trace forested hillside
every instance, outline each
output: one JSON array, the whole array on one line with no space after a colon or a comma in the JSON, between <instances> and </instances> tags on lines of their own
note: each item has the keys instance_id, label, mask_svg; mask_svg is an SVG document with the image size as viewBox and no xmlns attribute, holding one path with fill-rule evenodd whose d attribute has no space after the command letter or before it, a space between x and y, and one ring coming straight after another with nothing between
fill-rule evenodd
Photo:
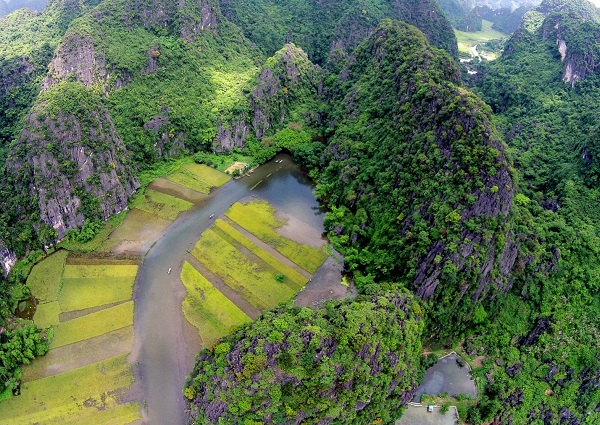
<instances>
[{"instance_id":1,"label":"forested hillside","mask_svg":"<svg viewBox=\"0 0 600 425\"><path fill-rule=\"evenodd\" d=\"M510 148L518 174L518 183L528 202L520 214L531 235L528 243L534 256L546 263L530 270L529 277L517 285L518 291L498 303L499 316L490 322L488 330L468 341L467 346L474 351L502 359L502 363L487 361L481 373L486 375L487 384L481 409L474 416L487 420L495 416L518 423L596 423L600 408L599 375L600 371L598 335L600 331L597 277L600 264L597 229L600 217L597 207L598 191L595 161L595 146L599 138L598 127L600 84L597 62L598 52L598 10L586 1L548 1L525 15L525 22L509 41L501 59L485 67L476 88L496 113L497 122Z\"/></svg>"}]
</instances>

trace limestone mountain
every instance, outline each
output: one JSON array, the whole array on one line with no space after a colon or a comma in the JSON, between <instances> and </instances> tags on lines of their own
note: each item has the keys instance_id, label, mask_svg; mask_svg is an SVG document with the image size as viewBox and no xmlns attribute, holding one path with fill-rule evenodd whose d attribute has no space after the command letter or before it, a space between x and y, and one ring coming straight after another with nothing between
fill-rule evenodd
<instances>
[{"instance_id":1,"label":"limestone mountain","mask_svg":"<svg viewBox=\"0 0 600 425\"><path fill-rule=\"evenodd\" d=\"M453 316L450 305L463 320L469 317L472 304L510 289L509 275L517 254L506 225L513 194L513 185L503 144L490 121L490 109L461 85L458 68L449 56L428 44L426 39L413 27L385 20L367 41L357 49L354 59L340 75L332 104L331 127L325 162L326 166L318 182L317 194L332 210L326 220L333 240L344 248L347 263L370 279L402 281L424 299L436 299L436 314Z\"/></svg>"},{"instance_id":2,"label":"limestone mountain","mask_svg":"<svg viewBox=\"0 0 600 425\"><path fill-rule=\"evenodd\" d=\"M431 0L372 0L359 2L355 0L337 1L296 0L292 1L268 0L223 0L222 5L224 15L231 21L243 29L246 36L255 43L267 55L271 55L282 47L284 43L292 42L301 47L313 62L323 65L331 52L336 50L351 51L375 28L379 21L385 18L398 19L415 26L425 33L432 44L446 50L456 58L458 54L456 40L450 24L435 1Z\"/></svg>"}]
</instances>

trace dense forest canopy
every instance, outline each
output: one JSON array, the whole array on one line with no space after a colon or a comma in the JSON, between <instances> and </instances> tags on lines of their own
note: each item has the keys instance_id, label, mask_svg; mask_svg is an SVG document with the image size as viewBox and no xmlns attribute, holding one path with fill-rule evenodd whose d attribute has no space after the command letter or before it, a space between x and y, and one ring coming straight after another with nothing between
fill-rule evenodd
<instances>
[{"instance_id":1,"label":"dense forest canopy","mask_svg":"<svg viewBox=\"0 0 600 425\"><path fill-rule=\"evenodd\" d=\"M448 19L436 2L412 0L326 1L222 0L135 2L131 0L78 1L54 0L43 13L20 10L0 19L0 256L5 269L18 257L39 258L42 248L78 228L97 229L108 216L126 208L128 197L137 189L139 172L170 158L193 154L198 162L206 162L209 153L245 153L264 163L279 150L288 149L316 182L316 195L327 210L325 223L333 246L341 252L361 295L356 300L331 303L317 310L281 306L224 339L214 350L203 350L185 389L191 420L201 424L241 418L248 423L286 423L294 418L341 423L392 422L412 394L420 376L422 344L458 345L483 363L475 372L484 391L468 412L468 423L563 424L597 423L600 419L600 328L598 207L600 168L600 11L586 0L547 0L525 14L523 9L494 15L509 28L523 18L498 61L480 65L469 89L462 81L455 37ZM47 333L11 316L16 302L28 295L23 275L14 272L0 281L0 389L17 389L20 365L47 351ZM446 2L461 6L459 19L479 3ZM212 383L228 377L220 395ZM506 2L487 2L496 7L514 7ZM484 20L489 10L477 9Z\"/></svg>"}]
</instances>

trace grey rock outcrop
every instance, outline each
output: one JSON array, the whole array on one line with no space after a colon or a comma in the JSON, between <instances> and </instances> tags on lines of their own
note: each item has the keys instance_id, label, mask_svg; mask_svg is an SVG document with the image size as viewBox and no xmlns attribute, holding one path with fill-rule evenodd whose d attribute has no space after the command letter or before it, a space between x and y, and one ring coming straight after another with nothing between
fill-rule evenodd
<instances>
[{"instance_id":1,"label":"grey rock outcrop","mask_svg":"<svg viewBox=\"0 0 600 425\"><path fill-rule=\"evenodd\" d=\"M127 153L106 110L98 103L91 109L86 111L87 117L77 116L64 111L52 112L45 100L35 106L15 147L7 160L7 172L14 178L21 190L26 191L38 199L41 219L55 230L59 239L63 237L67 230L81 227L86 218L107 220L110 215L126 210L128 197L139 187Z\"/></svg>"},{"instance_id":2,"label":"grey rock outcrop","mask_svg":"<svg viewBox=\"0 0 600 425\"><path fill-rule=\"evenodd\" d=\"M11 251L7 248L5 243L0 239L0 266L4 274L7 275L16 262L17 259L15 253Z\"/></svg>"},{"instance_id":3,"label":"grey rock outcrop","mask_svg":"<svg viewBox=\"0 0 600 425\"><path fill-rule=\"evenodd\" d=\"M154 116L147 122L143 126L144 130L153 134L154 138L153 148L156 153L157 157L172 156L179 154L185 149L183 133L179 131L177 132L170 128L169 123L168 110L165 106L161 111L161 113Z\"/></svg>"}]
</instances>

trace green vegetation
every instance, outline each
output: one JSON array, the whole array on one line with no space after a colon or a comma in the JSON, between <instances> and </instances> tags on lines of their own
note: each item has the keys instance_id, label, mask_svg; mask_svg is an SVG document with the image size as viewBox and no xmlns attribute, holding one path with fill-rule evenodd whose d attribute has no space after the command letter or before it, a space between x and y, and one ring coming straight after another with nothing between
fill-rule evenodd
<instances>
[{"instance_id":1,"label":"green vegetation","mask_svg":"<svg viewBox=\"0 0 600 425\"><path fill-rule=\"evenodd\" d=\"M85 309L114 303L129 300L132 296L132 291L135 275L128 277L113 277L105 276L93 278L89 278L72 279L64 278L61 293L59 298L60 308L62 312L66 312Z\"/></svg>"},{"instance_id":2,"label":"green vegetation","mask_svg":"<svg viewBox=\"0 0 600 425\"><path fill-rule=\"evenodd\" d=\"M306 278L297 270L294 268L284 264L272 255L252 242L224 220L218 219L215 223L215 227L220 230L247 249L262 260L294 282L297 283L299 288L303 287L306 282Z\"/></svg>"},{"instance_id":3,"label":"green vegetation","mask_svg":"<svg viewBox=\"0 0 600 425\"><path fill-rule=\"evenodd\" d=\"M36 308L35 314L33 318L34 323L40 328L47 328L59 324L59 316L61 312L60 304L56 301L52 301L38 304Z\"/></svg>"},{"instance_id":4,"label":"green vegetation","mask_svg":"<svg viewBox=\"0 0 600 425\"><path fill-rule=\"evenodd\" d=\"M242 0L222 3L224 15L243 30L246 36L251 40L268 56L276 52L288 40L299 46L308 53L314 63L325 63L334 42L337 50L352 49L354 40L367 34L383 19L388 18L404 20L417 27L427 35L431 43L456 55L456 45L451 26L436 2L404 0L395 3L383 0L370 0L359 2L355 0L332 2L305 1L297 0L285 2L278 0Z\"/></svg>"},{"instance_id":5,"label":"green vegetation","mask_svg":"<svg viewBox=\"0 0 600 425\"><path fill-rule=\"evenodd\" d=\"M185 262L182 270L181 279L187 291L187 295L183 302L183 311L189 322L198 328L204 347L212 348L218 340L228 334L237 327L252 320L217 289L187 262Z\"/></svg>"},{"instance_id":6,"label":"green vegetation","mask_svg":"<svg viewBox=\"0 0 600 425\"><path fill-rule=\"evenodd\" d=\"M27 284L31 291L35 296L39 303L43 304L48 302L57 301L60 289L61 281L68 253L66 250L59 250L33 267L27 279Z\"/></svg>"},{"instance_id":7,"label":"green vegetation","mask_svg":"<svg viewBox=\"0 0 600 425\"><path fill-rule=\"evenodd\" d=\"M226 212L226 216L243 228L264 242L272 246L283 255L288 258L308 272L313 273L320 267L327 257L324 247L320 249L300 244L283 237L276 232L277 228L282 226L285 222L275 217L275 210L266 201L254 201L244 204L240 203L236 203Z\"/></svg>"},{"instance_id":8,"label":"green vegetation","mask_svg":"<svg viewBox=\"0 0 600 425\"><path fill-rule=\"evenodd\" d=\"M260 259L250 257L241 252L237 247L230 244L214 230L210 229L203 233L201 239L192 251L193 255L214 273L218 275L226 284L241 295L251 304L260 310L274 307L283 302L289 301L296 293L299 288L294 282L287 281L283 284L276 282L273 277L279 272Z\"/></svg>"},{"instance_id":9,"label":"green vegetation","mask_svg":"<svg viewBox=\"0 0 600 425\"><path fill-rule=\"evenodd\" d=\"M162 218L169 220L175 220L179 214L181 212L189 210L193 204L184 200L162 193L150 189L146 189L143 194L139 195L131 205L131 208L137 208L146 212L157 215Z\"/></svg>"},{"instance_id":10,"label":"green vegetation","mask_svg":"<svg viewBox=\"0 0 600 425\"><path fill-rule=\"evenodd\" d=\"M226 183L230 178L229 176L205 165L199 164L188 163L182 165L180 169L176 172L167 176L168 179L174 182L202 193L209 194L211 188L220 186Z\"/></svg>"},{"instance_id":11,"label":"green vegetation","mask_svg":"<svg viewBox=\"0 0 600 425\"><path fill-rule=\"evenodd\" d=\"M2 402L2 409L0 409L0 421L4 424L16 425L26 423L62 424L79 423L106 423L127 423L140 419L138 403L120 404L116 390L128 388L134 381L130 366L124 355L112 359L97 363L65 373L30 382L23 385L21 395Z\"/></svg>"},{"instance_id":12,"label":"green vegetation","mask_svg":"<svg viewBox=\"0 0 600 425\"><path fill-rule=\"evenodd\" d=\"M112 232L122 224L127 214L125 211L121 213L112 216L105 222L101 226L95 233L92 239L87 241L80 241L76 234L78 232L73 229L67 233L72 232L73 237L66 237L59 244L60 247L72 252L91 252L100 250L102 246L109 238Z\"/></svg>"},{"instance_id":13,"label":"green vegetation","mask_svg":"<svg viewBox=\"0 0 600 425\"><path fill-rule=\"evenodd\" d=\"M316 423L325 418L338 424L369 423L375 420L390 423L398 417L402 397L406 396L416 382L422 325L420 317L415 311L413 297L390 286L387 291L379 287L367 290L371 295L359 297L355 302L345 301L330 302L322 309L283 307L265 313L256 321L236 331L211 350L201 350L184 392L191 401L190 407L195 424L212 424L221 421L242 418L248 423L261 423L267 415L275 423L284 423L298 417L309 423ZM218 389L214 386L214 381L227 382L227 387ZM222 414L209 407L216 403L223 409Z\"/></svg>"},{"instance_id":14,"label":"green vegetation","mask_svg":"<svg viewBox=\"0 0 600 425\"><path fill-rule=\"evenodd\" d=\"M454 28L463 31L470 32L481 31L482 27L482 20L472 9L473 4L462 0L438 0L438 3L446 16L452 24Z\"/></svg>"},{"instance_id":15,"label":"green vegetation","mask_svg":"<svg viewBox=\"0 0 600 425\"><path fill-rule=\"evenodd\" d=\"M501 32L492 29L492 22L483 20L481 30L474 32L467 32L456 30L454 31L457 39L458 47L460 53L464 53L470 55L474 46L494 40L500 40L506 38L507 35Z\"/></svg>"}]
</instances>

